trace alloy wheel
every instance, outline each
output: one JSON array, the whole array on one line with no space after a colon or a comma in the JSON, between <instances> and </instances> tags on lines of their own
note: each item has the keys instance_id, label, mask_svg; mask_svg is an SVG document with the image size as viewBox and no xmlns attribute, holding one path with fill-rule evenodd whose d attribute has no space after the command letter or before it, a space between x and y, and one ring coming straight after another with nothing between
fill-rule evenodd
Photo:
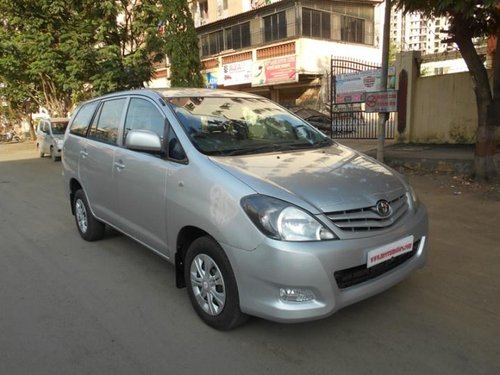
<instances>
[{"instance_id":1,"label":"alloy wheel","mask_svg":"<svg viewBox=\"0 0 500 375\"><path fill-rule=\"evenodd\" d=\"M75 213L77 221L78 226L80 230L82 233L86 233L86 232L88 228L88 223L87 212L84 204L82 200L78 199L75 202Z\"/></svg>"},{"instance_id":2,"label":"alloy wheel","mask_svg":"<svg viewBox=\"0 0 500 375\"><path fill-rule=\"evenodd\" d=\"M197 303L206 313L212 316L218 316L222 311L226 301L226 290L222 273L214 260L209 256L205 254L198 254L192 261L190 269L190 277L192 289Z\"/></svg>"}]
</instances>

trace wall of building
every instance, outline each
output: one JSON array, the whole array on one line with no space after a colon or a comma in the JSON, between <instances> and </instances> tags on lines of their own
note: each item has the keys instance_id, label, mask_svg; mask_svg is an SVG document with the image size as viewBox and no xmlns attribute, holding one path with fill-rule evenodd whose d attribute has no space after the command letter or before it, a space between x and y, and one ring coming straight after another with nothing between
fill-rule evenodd
<instances>
[{"instance_id":1,"label":"wall of building","mask_svg":"<svg viewBox=\"0 0 500 375\"><path fill-rule=\"evenodd\" d=\"M471 76L469 72L465 72L424 77L418 76L419 67L417 63L419 55L412 52L403 53L398 57L397 74L403 69L407 71L409 77L408 84L406 127L404 131L396 136L397 142L444 144L442 143L461 144L470 144L475 143L475 135L477 127L477 117L476 100ZM497 138L500 142L500 127L497 131ZM492 72L489 76L493 76Z\"/></svg>"},{"instance_id":2,"label":"wall of building","mask_svg":"<svg viewBox=\"0 0 500 375\"><path fill-rule=\"evenodd\" d=\"M422 143L474 143L477 124L477 115L475 98L470 74L467 72L426 77L418 77L415 86L413 115L411 131L411 138L413 142Z\"/></svg>"},{"instance_id":3,"label":"wall of building","mask_svg":"<svg viewBox=\"0 0 500 375\"><path fill-rule=\"evenodd\" d=\"M381 58L381 52L378 48L371 46L359 44L353 44L336 42L305 38L301 38L297 45L298 65L301 73L325 74L330 72L331 56L344 57L360 56L363 60L372 62L375 64L380 64Z\"/></svg>"}]
</instances>

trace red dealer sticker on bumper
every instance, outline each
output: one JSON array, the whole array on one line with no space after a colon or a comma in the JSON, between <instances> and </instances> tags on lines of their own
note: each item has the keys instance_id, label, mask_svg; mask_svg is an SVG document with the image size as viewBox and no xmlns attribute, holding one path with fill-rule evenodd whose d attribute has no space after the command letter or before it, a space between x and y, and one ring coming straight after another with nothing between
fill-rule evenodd
<instances>
[{"instance_id":1,"label":"red dealer sticker on bumper","mask_svg":"<svg viewBox=\"0 0 500 375\"><path fill-rule=\"evenodd\" d=\"M414 237L412 235L373 250L368 252L367 261L367 269L377 264L381 263L399 255L412 251Z\"/></svg>"}]
</instances>

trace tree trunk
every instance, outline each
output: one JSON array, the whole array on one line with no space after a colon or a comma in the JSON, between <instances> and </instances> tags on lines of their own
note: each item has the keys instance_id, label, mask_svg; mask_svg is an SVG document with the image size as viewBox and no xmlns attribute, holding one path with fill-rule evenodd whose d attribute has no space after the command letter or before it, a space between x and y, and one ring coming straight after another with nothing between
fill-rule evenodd
<instances>
[{"instance_id":1,"label":"tree trunk","mask_svg":"<svg viewBox=\"0 0 500 375\"><path fill-rule=\"evenodd\" d=\"M29 121L30 136L31 140L36 141L36 133L34 127L32 116L32 113L29 113L27 117Z\"/></svg>"},{"instance_id":2,"label":"tree trunk","mask_svg":"<svg viewBox=\"0 0 500 375\"><path fill-rule=\"evenodd\" d=\"M476 140L474 164L474 177L478 180L489 180L495 177L497 173L494 157L496 152L495 126L493 121L490 120L488 115L497 111L487 110L494 107L493 97L490 88L487 72L472 42L472 36L466 22L461 16L456 16L452 27L456 42L472 76L477 108L478 121L478 125L476 133Z\"/></svg>"}]
</instances>

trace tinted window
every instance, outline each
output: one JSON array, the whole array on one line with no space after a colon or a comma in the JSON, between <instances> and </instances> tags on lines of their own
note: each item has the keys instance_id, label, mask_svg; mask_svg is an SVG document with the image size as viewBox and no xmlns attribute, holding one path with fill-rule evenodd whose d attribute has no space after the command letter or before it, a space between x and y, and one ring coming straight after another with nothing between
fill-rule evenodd
<instances>
[{"instance_id":1,"label":"tinted window","mask_svg":"<svg viewBox=\"0 0 500 375\"><path fill-rule=\"evenodd\" d=\"M156 133L162 138L164 133L164 118L154 104L146 100L138 98L132 98L129 105L125 122L124 140L128 132L128 131L140 129L149 130Z\"/></svg>"},{"instance_id":2,"label":"tinted window","mask_svg":"<svg viewBox=\"0 0 500 375\"><path fill-rule=\"evenodd\" d=\"M48 131L47 127L47 123L45 122L41 122L40 124L40 128L41 132L47 133Z\"/></svg>"},{"instance_id":3,"label":"tinted window","mask_svg":"<svg viewBox=\"0 0 500 375\"><path fill-rule=\"evenodd\" d=\"M248 21L247 23L234 26L225 30L226 42L226 49L239 49L244 48L250 46L250 24Z\"/></svg>"},{"instance_id":4,"label":"tinted window","mask_svg":"<svg viewBox=\"0 0 500 375\"><path fill-rule=\"evenodd\" d=\"M177 161L183 161L187 158L185 153L175 133L172 129L170 129L168 135L168 158Z\"/></svg>"},{"instance_id":5,"label":"tinted window","mask_svg":"<svg viewBox=\"0 0 500 375\"><path fill-rule=\"evenodd\" d=\"M97 121L94 122L89 134L89 138L108 143L116 144L118 137L119 126L124 107L126 102L126 98L105 101L101 107L99 116Z\"/></svg>"},{"instance_id":6,"label":"tinted window","mask_svg":"<svg viewBox=\"0 0 500 375\"><path fill-rule=\"evenodd\" d=\"M341 40L343 41L355 43L363 43L365 37L364 30L365 20L351 17L343 16L341 19Z\"/></svg>"},{"instance_id":7,"label":"tinted window","mask_svg":"<svg viewBox=\"0 0 500 375\"><path fill-rule=\"evenodd\" d=\"M65 131L68 124L68 122L53 122L52 124L51 122L52 133L55 135L60 135L64 134Z\"/></svg>"},{"instance_id":8,"label":"tinted window","mask_svg":"<svg viewBox=\"0 0 500 375\"><path fill-rule=\"evenodd\" d=\"M305 8L304 7L303 12L302 24L303 36L309 36L330 39L331 35L330 14L326 12L318 11Z\"/></svg>"},{"instance_id":9,"label":"tinted window","mask_svg":"<svg viewBox=\"0 0 500 375\"><path fill-rule=\"evenodd\" d=\"M215 32L201 36L201 42L202 56L220 53L224 48L223 29Z\"/></svg>"},{"instance_id":10,"label":"tinted window","mask_svg":"<svg viewBox=\"0 0 500 375\"><path fill-rule=\"evenodd\" d=\"M281 13L274 14L270 16L264 17L264 38L265 42L268 42L285 38L287 37L287 32L286 17L285 12L279 12Z\"/></svg>"},{"instance_id":11,"label":"tinted window","mask_svg":"<svg viewBox=\"0 0 500 375\"><path fill-rule=\"evenodd\" d=\"M77 135L84 136L86 135L88 127L98 103L99 102L92 102L82 106L76 115L73 121L70 129L70 133Z\"/></svg>"}]
</instances>

